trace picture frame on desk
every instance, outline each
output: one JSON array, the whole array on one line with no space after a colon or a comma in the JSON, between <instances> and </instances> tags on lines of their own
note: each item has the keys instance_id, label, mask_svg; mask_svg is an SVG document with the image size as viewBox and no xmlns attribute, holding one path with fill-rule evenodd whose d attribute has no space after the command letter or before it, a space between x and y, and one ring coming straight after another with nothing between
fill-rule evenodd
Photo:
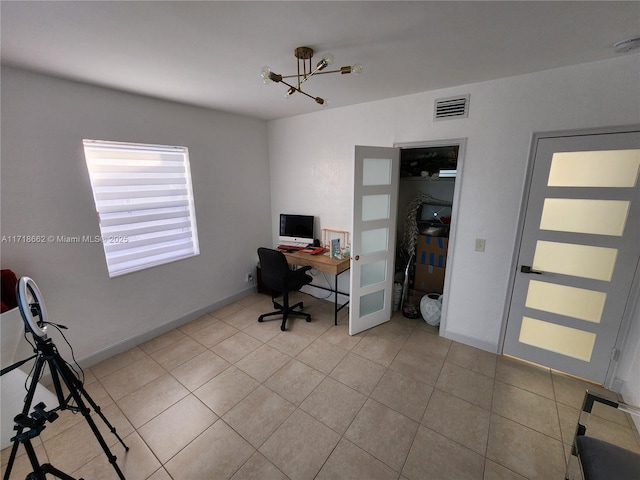
<instances>
[{"instance_id":1,"label":"picture frame on desk","mask_svg":"<svg viewBox=\"0 0 640 480\"><path fill-rule=\"evenodd\" d=\"M350 241L349 237L350 233L348 231L329 229L322 229L322 245L328 250L330 258L340 259L344 258L341 249L342 248L349 249ZM333 240L338 240L338 252L337 256L334 256L333 245Z\"/></svg>"},{"instance_id":2,"label":"picture frame on desk","mask_svg":"<svg viewBox=\"0 0 640 480\"><path fill-rule=\"evenodd\" d=\"M340 238L336 238L331 240L330 251L330 257L338 260L342 258L340 246Z\"/></svg>"}]
</instances>

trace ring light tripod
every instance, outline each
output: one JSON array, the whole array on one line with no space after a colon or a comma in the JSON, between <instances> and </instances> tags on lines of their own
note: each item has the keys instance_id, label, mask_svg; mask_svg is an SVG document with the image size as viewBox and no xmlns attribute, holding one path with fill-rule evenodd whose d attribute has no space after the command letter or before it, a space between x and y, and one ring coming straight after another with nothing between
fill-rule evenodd
<instances>
[{"instance_id":1,"label":"ring light tripod","mask_svg":"<svg viewBox=\"0 0 640 480\"><path fill-rule=\"evenodd\" d=\"M35 365L22 412L16 416L14 429L18 432L12 440L13 445L3 480L9 480L19 444L23 444L34 472L27 475L26 480L46 480L47 473L63 480L77 480L49 464L40 465L30 440L37 437L44 428L46 421L53 422L58 416L56 412L60 410L68 410L81 413L84 417L120 479L126 480L109 448L90 414L90 410L84 402L83 397L99 416L127 451L129 450L114 428L102 413L100 407L96 404L83 387L83 382L79 380L67 363L62 358L52 340L47 337L47 312L37 285L28 277L23 277L18 280L17 291L18 306L25 324L25 330L33 335L35 355L2 370L2 375L35 358ZM34 406L34 412L29 414L38 382L45 366L48 364L59 406L47 412L43 403ZM62 388L63 383L70 393L65 397ZM75 402L75 406L69 404L70 399Z\"/></svg>"}]
</instances>

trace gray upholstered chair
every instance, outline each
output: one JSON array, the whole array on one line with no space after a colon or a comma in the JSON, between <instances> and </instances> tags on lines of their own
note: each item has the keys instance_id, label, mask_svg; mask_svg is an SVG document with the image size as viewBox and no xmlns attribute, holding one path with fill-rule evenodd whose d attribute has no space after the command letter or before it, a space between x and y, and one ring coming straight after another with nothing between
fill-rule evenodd
<instances>
[{"instance_id":1,"label":"gray upholstered chair","mask_svg":"<svg viewBox=\"0 0 640 480\"><path fill-rule=\"evenodd\" d=\"M640 415L640 408L636 407L598 395L587 390L584 399L573 442L572 453L565 476L565 480L571 480L575 479L572 463L576 457L584 480L640 480L640 453L635 452L591 436L587 435L587 429L586 420L596 402L600 403L627 413L631 415Z\"/></svg>"}]
</instances>

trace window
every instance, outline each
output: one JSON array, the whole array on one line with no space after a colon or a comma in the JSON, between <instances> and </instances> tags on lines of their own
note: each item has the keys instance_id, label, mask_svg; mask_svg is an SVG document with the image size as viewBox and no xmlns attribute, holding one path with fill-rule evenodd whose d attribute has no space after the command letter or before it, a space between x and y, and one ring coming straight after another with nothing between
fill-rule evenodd
<instances>
[{"instance_id":1,"label":"window","mask_svg":"<svg viewBox=\"0 0 640 480\"><path fill-rule=\"evenodd\" d=\"M199 251L188 151L187 147L137 144L84 140L84 151L98 217L109 276L113 277L197 255Z\"/></svg>"}]
</instances>

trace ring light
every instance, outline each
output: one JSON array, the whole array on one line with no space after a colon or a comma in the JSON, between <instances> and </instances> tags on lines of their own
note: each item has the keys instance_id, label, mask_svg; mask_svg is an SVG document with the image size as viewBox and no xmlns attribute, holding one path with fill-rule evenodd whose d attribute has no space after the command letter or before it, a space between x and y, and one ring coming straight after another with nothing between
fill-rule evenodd
<instances>
[{"instance_id":1,"label":"ring light","mask_svg":"<svg viewBox=\"0 0 640 480\"><path fill-rule=\"evenodd\" d=\"M18 306L26 327L33 334L46 340L47 332L46 324L47 320L47 312L40 292L34 281L28 277L21 277L18 282L17 294ZM40 318L36 321L36 317Z\"/></svg>"}]
</instances>

